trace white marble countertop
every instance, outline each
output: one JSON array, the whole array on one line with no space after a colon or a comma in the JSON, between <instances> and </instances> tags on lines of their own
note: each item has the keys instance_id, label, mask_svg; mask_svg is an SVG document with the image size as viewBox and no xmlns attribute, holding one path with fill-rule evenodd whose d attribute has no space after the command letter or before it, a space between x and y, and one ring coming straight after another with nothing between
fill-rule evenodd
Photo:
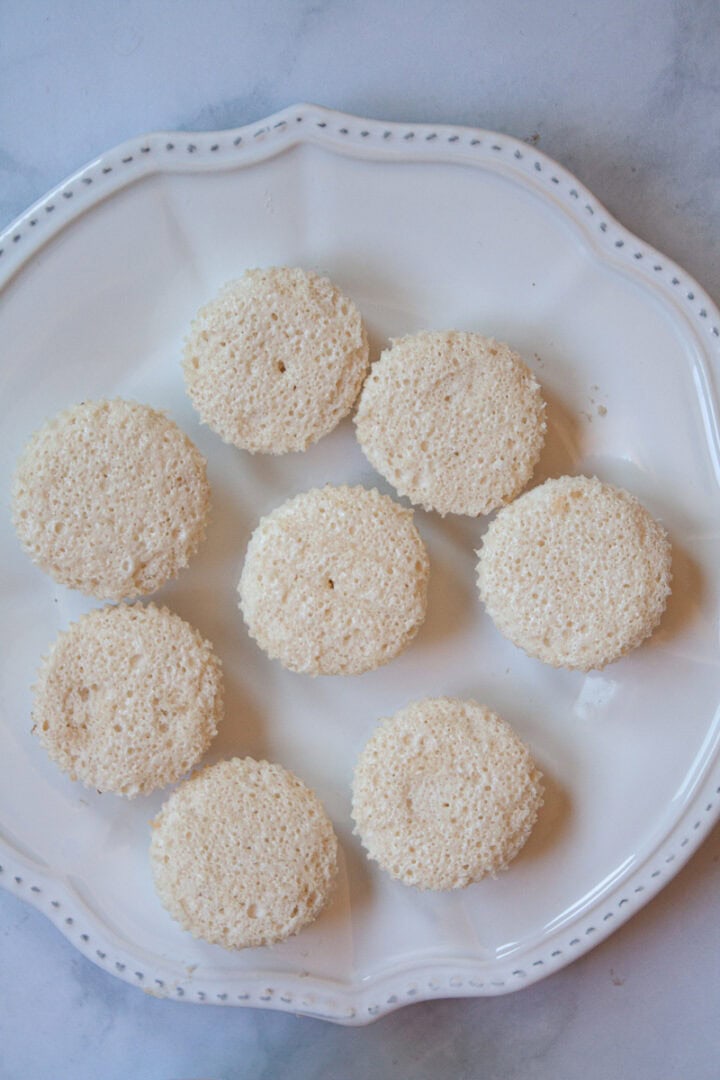
<instances>
[{"instance_id":1,"label":"white marble countertop","mask_svg":"<svg viewBox=\"0 0 720 1080\"><path fill-rule=\"evenodd\" d=\"M0 221L3 225L86 160L128 137L156 129L215 129L248 123L296 101L310 101L376 118L472 124L527 138L572 170L623 224L680 264L720 301L720 80L717 67L720 21L712 0L608 0L602 5L553 0L537 6L516 0L417 3L267 0L190 2L79 0L8 0L0 12ZM640 1080L713 1080L718 1075L720 830L716 829L697 854L655 900L595 950L541 983L507 997L421 1004L400 1011L366 1029L345 1029L287 1015L158 1001L107 975L80 956L41 915L0 890L0 1077L15 1080L55 1077L76 1080L273 1077L385 1078L393 1072L411 1077L537 1078L632 1076Z\"/></svg>"}]
</instances>

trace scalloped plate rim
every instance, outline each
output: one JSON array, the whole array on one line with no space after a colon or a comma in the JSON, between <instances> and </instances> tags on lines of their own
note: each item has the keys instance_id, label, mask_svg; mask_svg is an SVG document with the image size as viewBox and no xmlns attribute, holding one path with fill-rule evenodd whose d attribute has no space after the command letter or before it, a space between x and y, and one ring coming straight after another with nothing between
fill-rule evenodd
<instances>
[{"instance_id":1,"label":"scalloped plate rim","mask_svg":"<svg viewBox=\"0 0 720 1080\"><path fill-rule=\"evenodd\" d=\"M569 190L571 199L556 200L595 253L667 299L706 343L702 358L704 372L720 351L720 312L705 290L682 268L622 226L571 172L538 149L512 136L464 125L408 123L370 119L310 104L293 105L262 120L232 129L199 132L159 131L126 140L94 158L38 199L0 234L0 292L48 241L94 204L151 173L239 168L273 156L294 143L311 142L369 159L462 161L482 167L508 169L547 198L549 194L536 177L546 170ZM484 979L474 960L407 961L354 985L317 977L286 976L289 989L268 989L261 978L241 972L248 991L223 990L228 976L204 980L210 991L196 988L192 975L178 979L164 971L140 972L132 954L84 904L60 873L36 865L0 835L0 884L44 913L75 947L98 966L155 996L204 1003L270 1008L353 1025L366 1024L406 1004L436 998L502 995L533 983L573 961L609 935L649 901L682 868L720 817L720 772L716 745L675 823L639 865L631 864L594 905L583 910L583 921L597 915L579 938L567 939L579 916L543 939L543 948L528 951L523 969L508 970L507 979ZM229 160L212 157L224 140L253 152ZM512 160L473 157L473 146L488 144L499 154L509 148ZM183 139L188 157L173 156L158 163L157 148L171 154ZM383 142L364 142L372 133L377 128ZM102 190L95 186L97 171L107 179ZM84 927L78 926L77 908L83 909ZM519 162L531 159L533 172ZM266 142L275 135L281 145Z\"/></svg>"}]
</instances>

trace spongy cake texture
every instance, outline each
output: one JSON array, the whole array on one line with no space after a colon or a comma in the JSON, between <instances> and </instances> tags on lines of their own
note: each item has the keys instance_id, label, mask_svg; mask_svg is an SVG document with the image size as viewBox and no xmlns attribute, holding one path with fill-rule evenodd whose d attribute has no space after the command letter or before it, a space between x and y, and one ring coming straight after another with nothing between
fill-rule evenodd
<instances>
[{"instance_id":1,"label":"spongy cake texture","mask_svg":"<svg viewBox=\"0 0 720 1080\"><path fill-rule=\"evenodd\" d=\"M665 608L671 584L671 548L665 531L633 495L594 478L567 476L547 481L499 512L483 539L477 570L480 595L500 632L529 654L553 666L584 670L600 668L636 647L655 629Z\"/></svg>"},{"instance_id":2,"label":"spongy cake texture","mask_svg":"<svg viewBox=\"0 0 720 1080\"><path fill-rule=\"evenodd\" d=\"M33 729L50 756L73 780L80 779L87 787L128 796L145 794L179 779L198 762L215 734L223 712L221 665L208 642L184 620L167 609L135 604L93 610L60 634L42 665L35 689Z\"/></svg>"},{"instance_id":3,"label":"spongy cake texture","mask_svg":"<svg viewBox=\"0 0 720 1080\"><path fill-rule=\"evenodd\" d=\"M277 764L237 758L209 766L184 783L168 798L153 824L151 859L156 890L164 906L185 930L207 941L235 949L273 943L287 938L315 919L330 896L337 869L337 843L333 828L318 797L293 774Z\"/></svg>"},{"instance_id":4,"label":"spongy cake texture","mask_svg":"<svg viewBox=\"0 0 720 1080\"><path fill-rule=\"evenodd\" d=\"M225 286L217 297L203 307L193 321L186 345L183 366L187 391L202 420L227 442L253 452L280 453L303 450L334 428L353 406L368 368L368 343L358 308L327 279L299 268L277 267L247 271L242 278Z\"/></svg>"},{"instance_id":5,"label":"spongy cake texture","mask_svg":"<svg viewBox=\"0 0 720 1080\"><path fill-rule=\"evenodd\" d=\"M401 494L428 510L474 516L488 513L513 499L528 483L543 446L545 434L545 406L538 383L521 358L506 345L475 333L427 331L395 340L374 365L362 391L355 420L358 440L369 461Z\"/></svg>"},{"instance_id":6,"label":"spongy cake texture","mask_svg":"<svg viewBox=\"0 0 720 1080\"><path fill-rule=\"evenodd\" d=\"M18 465L13 486L13 522L20 539L31 558L58 582L101 599L118 600L147 594L159 588L186 566L204 538L210 500L204 457L173 421L152 407L122 400L102 400L77 404L50 421L31 438Z\"/></svg>"},{"instance_id":7,"label":"spongy cake texture","mask_svg":"<svg viewBox=\"0 0 720 1080\"><path fill-rule=\"evenodd\" d=\"M396 879L422 889L447 890L462 887L505 869L527 840L542 804L541 776L528 751L507 723L484 706L469 700L438 698L417 701L381 722L360 755L354 774L352 812L357 831L368 854Z\"/></svg>"},{"instance_id":8,"label":"spongy cake texture","mask_svg":"<svg viewBox=\"0 0 720 1080\"><path fill-rule=\"evenodd\" d=\"M271 658L275 658L292 671L311 674L360 674L390 660L409 644L425 618L429 565L425 547L414 525L412 513L373 489L325 486L294 497L262 519L251 537L239 585L240 605L250 633Z\"/></svg>"}]
</instances>

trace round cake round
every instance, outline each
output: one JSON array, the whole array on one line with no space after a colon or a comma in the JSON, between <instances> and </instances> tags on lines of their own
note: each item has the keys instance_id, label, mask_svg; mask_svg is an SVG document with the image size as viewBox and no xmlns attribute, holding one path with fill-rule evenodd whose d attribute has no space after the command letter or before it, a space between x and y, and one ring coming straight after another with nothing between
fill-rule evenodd
<instances>
[{"instance_id":1,"label":"round cake round","mask_svg":"<svg viewBox=\"0 0 720 1080\"><path fill-rule=\"evenodd\" d=\"M187 392L203 421L227 442L252 452L279 453L303 450L333 429L352 408L366 374L369 361L367 337L357 307L326 278L298 268L278 267L248 270L243 277L226 285L217 297L204 306L193 321L185 349L183 368Z\"/></svg>"},{"instance_id":2,"label":"round cake round","mask_svg":"<svg viewBox=\"0 0 720 1080\"><path fill-rule=\"evenodd\" d=\"M59 414L31 438L19 462L13 485L13 524L30 558L60 583L100 599L119 600L145 595L159 588L186 566L204 538L210 502L205 460L190 440L166 415L146 405L117 399L84 402Z\"/></svg>"},{"instance_id":3,"label":"round cake round","mask_svg":"<svg viewBox=\"0 0 720 1080\"><path fill-rule=\"evenodd\" d=\"M425 618L429 565L427 552L413 522L413 513L382 494L359 486L328 486L295 496L260 521L251 538L239 584L240 606L250 633L264 651L292 671L314 675L359 674L389 661L409 645Z\"/></svg>"},{"instance_id":4,"label":"round cake round","mask_svg":"<svg viewBox=\"0 0 720 1080\"><path fill-rule=\"evenodd\" d=\"M504 344L474 333L426 331L393 341L373 366L362 391L355 419L358 441L371 464L401 494L428 510L474 516L486 514L513 499L528 483L543 446L546 428L544 403L538 383L519 355Z\"/></svg>"},{"instance_id":5,"label":"round cake round","mask_svg":"<svg viewBox=\"0 0 720 1080\"><path fill-rule=\"evenodd\" d=\"M528 751L509 725L486 707L473 701L439 697L417 701L382 721L362 751L354 772L351 812L367 854L394 878L424 890L447 890L461 888L506 869L527 841L543 802L542 778Z\"/></svg>"},{"instance_id":6,"label":"round cake round","mask_svg":"<svg viewBox=\"0 0 720 1080\"><path fill-rule=\"evenodd\" d=\"M552 666L582 670L599 669L635 648L654 631L665 609L671 586L671 549L666 532L634 496L595 478L567 476L547 481L500 511L483 538L477 569L479 594L499 631L527 653Z\"/></svg>"},{"instance_id":7,"label":"round cake round","mask_svg":"<svg viewBox=\"0 0 720 1080\"><path fill-rule=\"evenodd\" d=\"M81 780L87 787L130 797L151 792L181 778L199 761L215 734L223 713L222 668L209 643L190 625L168 609L136 604L97 609L83 616L58 636L41 668L36 685L32 715L33 730L53 761L74 780Z\"/></svg>"},{"instance_id":8,"label":"round cake round","mask_svg":"<svg viewBox=\"0 0 720 1080\"><path fill-rule=\"evenodd\" d=\"M236 758L208 766L178 787L169 797L152 825L151 858L155 887L164 906L186 931L206 941L234 949L266 945L283 940L313 921L327 902L337 873L337 842L333 828L318 797L293 774L275 763Z\"/></svg>"}]
</instances>

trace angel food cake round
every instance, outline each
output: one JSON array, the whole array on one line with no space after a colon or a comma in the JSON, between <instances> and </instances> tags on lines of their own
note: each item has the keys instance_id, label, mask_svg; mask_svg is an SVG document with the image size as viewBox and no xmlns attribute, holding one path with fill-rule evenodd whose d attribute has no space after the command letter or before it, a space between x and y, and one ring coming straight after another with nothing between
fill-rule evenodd
<instances>
[{"instance_id":1,"label":"angel food cake round","mask_svg":"<svg viewBox=\"0 0 720 1080\"><path fill-rule=\"evenodd\" d=\"M552 666L583 670L598 669L628 653L652 633L663 615L671 586L671 547L665 530L632 494L593 478L567 476L547 481L499 512L482 541L477 570L479 593L499 631L530 655Z\"/></svg>"},{"instance_id":2,"label":"angel food cake round","mask_svg":"<svg viewBox=\"0 0 720 1080\"><path fill-rule=\"evenodd\" d=\"M136 604L97 609L87 614L59 635L42 665L34 691L33 730L53 761L72 778L100 791L129 796L146 794L181 778L198 762L215 735L223 713L222 668L209 643L190 625L168 609Z\"/></svg>"},{"instance_id":3,"label":"angel food cake round","mask_svg":"<svg viewBox=\"0 0 720 1080\"><path fill-rule=\"evenodd\" d=\"M280 453L303 450L333 429L353 406L367 371L369 360L366 333L357 307L327 279L299 268L277 267L249 270L240 279L229 284L196 314L186 343L183 367L187 391L203 422L213 429L224 441L253 452Z\"/></svg>"},{"instance_id":4,"label":"angel food cake round","mask_svg":"<svg viewBox=\"0 0 720 1080\"><path fill-rule=\"evenodd\" d=\"M18 464L13 487L13 522L21 542L33 561L60 583L100 599L119 600L150 594L179 573L188 563L204 538L210 502L205 460L187 436L166 415L148 406L118 399L83 402L59 414L31 438Z\"/></svg>"},{"instance_id":5,"label":"angel food cake round","mask_svg":"<svg viewBox=\"0 0 720 1080\"><path fill-rule=\"evenodd\" d=\"M238 588L241 608L250 633L264 651L292 671L313 675L358 674L385 664L407 647L425 618L429 564L426 549L413 522L413 513L376 491L360 487L328 486L295 496L261 520L251 538Z\"/></svg>"},{"instance_id":6,"label":"angel food cake round","mask_svg":"<svg viewBox=\"0 0 720 1080\"><path fill-rule=\"evenodd\" d=\"M317 796L293 774L275 763L237 758L206 767L173 792L152 824L151 859L155 885L162 904L183 928L195 936L227 948L236 949L276 943L294 934L316 918L330 896L337 871L337 842L331 822Z\"/></svg>"},{"instance_id":7,"label":"angel food cake round","mask_svg":"<svg viewBox=\"0 0 720 1080\"><path fill-rule=\"evenodd\" d=\"M372 465L402 495L428 510L474 516L486 514L513 499L528 483L543 446L546 428L544 403L539 385L522 359L505 344L468 332L424 332L394 340L373 367L362 391L355 420L359 443Z\"/></svg>"},{"instance_id":8,"label":"angel food cake round","mask_svg":"<svg viewBox=\"0 0 720 1080\"><path fill-rule=\"evenodd\" d=\"M444 890L460 888L506 869L528 839L543 801L542 778L529 752L508 724L486 707L475 702L448 698L418 700L380 723L359 757L353 780L352 814L357 832L370 857L396 879L421 889Z\"/></svg>"}]
</instances>

